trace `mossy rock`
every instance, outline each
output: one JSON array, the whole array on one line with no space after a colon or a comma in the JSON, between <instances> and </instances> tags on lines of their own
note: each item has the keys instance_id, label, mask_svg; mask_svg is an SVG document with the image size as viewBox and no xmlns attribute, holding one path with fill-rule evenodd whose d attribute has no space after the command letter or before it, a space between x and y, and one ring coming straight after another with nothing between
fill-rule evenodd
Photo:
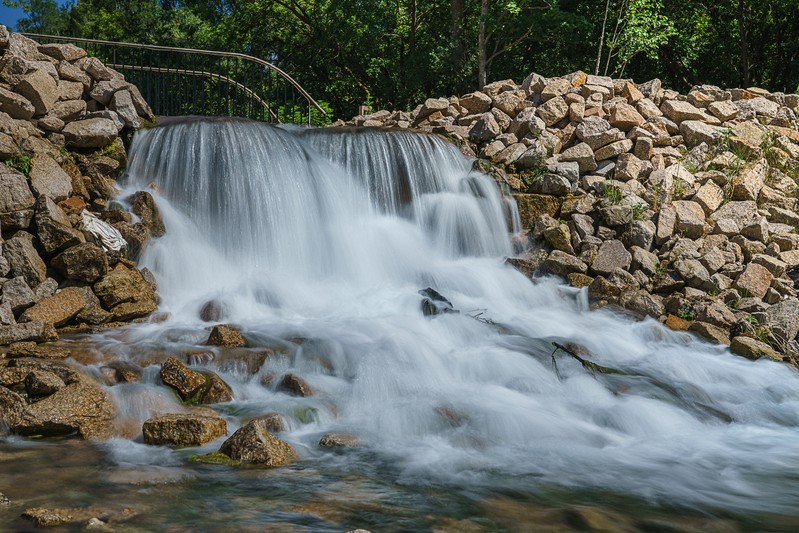
<instances>
[{"instance_id":1,"label":"mossy rock","mask_svg":"<svg viewBox=\"0 0 799 533\"><path fill-rule=\"evenodd\" d=\"M220 452L212 452L207 454L190 456L187 460L190 462L203 464L220 465L235 467L241 466L241 462L233 459L226 455Z\"/></svg>"}]
</instances>

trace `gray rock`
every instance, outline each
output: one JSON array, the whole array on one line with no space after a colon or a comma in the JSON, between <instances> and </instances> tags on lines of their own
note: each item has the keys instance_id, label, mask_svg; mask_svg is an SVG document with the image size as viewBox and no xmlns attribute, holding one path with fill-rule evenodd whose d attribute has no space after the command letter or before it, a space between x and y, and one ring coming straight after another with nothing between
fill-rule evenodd
<instances>
[{"instance_id":1,"label":"gray rock","mask_svg":"<svg viewBox=\"0 0 799 533\"><path fill-rule=\"evenodd\" d=\"M580 173L588 173L594 171L597 166L593 150L585 143L580 143L563 151L560 156L560 160L566 162L575 162L578 164Z\"/></svg>"},{"instance_id":2,"label":"gray rock","mask_svg":"<svg viewBox=\"0 0 799 533\"><path fill-rule=\"evenodd\" d=\"M38 198L35 209L35 220L39 241L47 253L51 254L86 241L82 233L72 228L70 221L65 212L47 196L43 195Z\"/></svg>"},{"instance_id":3,"label":"gray rock","mask_svg":"<svg viewBox=\"0 0 799 533\"><path fill-rule=\"evenodd\" d=\"M70 61L74 61L86 57L87 52L83 49L71 44L45 44L38 46L38 51L57 60Z\"/></svg>"},{"instance_id":4,"label":"gray rock","mask_svg":"<svg viewBox=\"0 0 799 533\"><path fill-rule=\"evenodd\" d=\"M676 201L672 203L676 212L676 229L685 236L692 239L698 239L704 234L705 228L705 214L703 209L700 204L692 201Z\"/></svg>"},{"instance_id":5,"label":"gray rock","mask_svg":"<svg viewBox=\"0 0 799 533\"><path fill-rule=\"evenodd\" d=\"M531 192L539 194L545 194L557 196L565 196L573 191L572 183L566 178L557 174L545 173L531 184L530 189Z\"/></svg>"},{"instance_id":6,"label":"gray rock","mask_svg":"<svg viewBox=\"0 0 799 533\"><path fill-rule=\"evenodd\" d=\"M17 316L35 303L36 299L35 293L31 290L23 277L19 276L5 282L2 287L2 303L8 306L12 311Z\"/></svg>"},{"instance_id":7,"label":"gray rock","mask_svg":"<svg viewBox=\"0 0 799 533\"><path fill-rule=\"evenodd\" d=\"M89 57L78 61L76 64L80 64L80 67L96 81L98 82L103 81L109 81L120 77L121 75L112 69L103 64L100 60L94 57Z\"/></svg>"},{"instance_id":8,"label":"gray rock","mask_svg":"<svg viewBox=\"0 0 799 533\"><path fill-rule=\"evenodd\" d=\"M708 145L714 145L723 135L723 128L711 125L699 120L685 120L680 125L680 133L683 137L687 146L692 147L704 143Z\"/></svg>"},{"instance_id":9,"label":"gray rock","mask_svg":"<svg viewBox=\"0 0 799 533\"><path fill-rule=\"evenodd\" d=\"M767 323L772 333L780 343L787 343L795 338L799 332L799 301L795 298L790 298L781 301L773 305L766 310Z\"/></svg>"},{"instance_id":10,"label":"gray rock","mask_svg":"<svg viewBox=\"0 0 799 533\"><path fill-rule=\"evenodd\" d=\"M553 126L568 115L569 108L563 98L558 96L552 98L537 108L536 112L541 118L547 126Z\"/></svg>"},{"instance_id":11,"label":"gray rock","mask_svg":"<svg viewBox=\"0 0 799 533\"><path fill-rule=\"evenodd\" d=\"M757 204L753 201L731 201L721 207L709 217L716 221L727 220L734 221L738 229L749 224L757 214Z\"/></svg>"},{"instance_id":12,"label":"gray rock","mask_svg":"<svg viewBox=\"0 0 799 533\"><path fill-rule=\"evenodd\" d=\"M58 87L53 77L41 70L37 70L25 76L15 87L15 92L31 102L34 107L34 116L47 114L58 99Z\"/></svg>"},{"instance_id":13,"label":"gray rock","mask_svg":"<svg viewBox=\"0 0 799 533\"><path fill-rule=\"evenodd\" d=\"M66 138L67 142L78 148L102 148L109 145L117 138L118 132L117 128L114 122L106 118L92 118L84 120L76 121L66 125L62 132Z\"/></svg>"},{"instance_id":14,"label":"gray rock","mask_svg":"<svg viewBox=\"0 0 799 533\"><path fill-rule=\"evenodd\" d=\"M36 321L4 326L0 326L0 345L7 345L16 342L26 342L28 341L41 342L51 341L56 339L57 335L53 327L49 324L40 321Z\"/></svg>"},{"instance_id":15,"label":"gray rock","mask_svg":"<svg viewBox=\"0 0 799 533\"><path fill-rule=\"evenodd\" d=\"M595 157L597 161L601 161L613 158L630 151L633 147L633 141L627 139L623 139L609 144L600 148L595 151Z\"/></svg>"},{"instance_id":16,"label":"gray rock","mask_svg":"<svg viewBox=\"0 0 799 533\"><path fill-rule=\"evenodd\" d=\"M765 184L765 179L769 168L768 164L764 159L756 162L748 164L733 180L733 199L741 201L749 200L753 201L757 200L758 194Z\"/></svg>"},{"instance_id":17,"label":"gray rock","mask_svg":"<svg viewBox=\"0 0 799 533\"><path fill-rule=\"evenodd\" d=\"M631 254L631 268L634 270L639 270L649 276L653 275L657 272L659 265L659 261L656 255L644 249L637 246L631 246L629 250Z\"/></svg>"},{"instance_id":18,"label":"gray rock","mask_svg":"<svg viewBox=\"0 0 799 533\"><path fill-rule=\"evenodd\" d=\"M484 93L477 91L463 96L459 99L459 103L462 107L466 108L469 114L479 114L487 112L491 107L492 99Z\"/></svg>"},{"instance_id":19,"label":"gray rock","mask_svg":"<svg viewBox=\"0 0 799 533\"><path fill-rule=\"evenodd\" d=\"M709 116L705 114L702 110L685 101L671 100L666 100L661 105L660 109L668 118L679 124L687 120L691 120L706 121Z\"/></svg>"},{"instance_id":20,"label":"gray rock","mask_svg":"<svg viewBox=\"0 0 799 533\"><path fill-rule=\"evenodd\" d=\"M70 177L58 164L50 155L38 154L32 159L32 166L30 174L31 187L34 193L38 196L46 195L57 201L63 200L69 197L72 193L72 181Z\"/></svg>"},{"instance_id":21,"label":"gray rock","mask_svg":"<svg viewBox=\"0 0 799 533\"><path fill-rule=\"evenodd\" d=\"M703 290L709 290L711 287L710 278L710 274L700 261L693 259L678 259L674 264L674 269L686 283L688 286Z\"/></svg>"},{"instance_id":22,"label":"gray rock","mask_svg":"<svg viewBox=\"0 0 799 533\"><path fill-rule=\"evenodd\" d=\"M15 316L9 304L2 302L0 305L0 326L12 325L16 323Z\"/></svg>"},{"instance_id":23,"label":"gray rock","mask_svg":"<svg viewBox=\"0 0 799 533\"><path fill-rule=\"evenodd\" d=\"M83 118L86 112L86 102L80 99L73 100L60 101L55 104L50 112L50 116L55 117L65 122L71 122Z\"/></svg>"},{"instance_id":24,"label":"gray rock","mask_svg":"<svg viewBox=\"0 0 799 533\"><path fill-rule=\"evenodd\" d=\"M3 255L8 262L11 268L11 272L15 277L22 276L29 286L36 286L46 279L46 265L39 255L33 244L34 236L28 233L23 231L19 231L3 244Z\"/></svg>"},{"instance_id":25,"label":"gray rock","mask_svg":"<svg viewBox=\"0 0 799 533\"><path fill-rule=\"evenodd\" d=\"M617 240L607 240L601 245L594 260L591 265L591 268L600 275L608 276L617 269L629 269L632 259L631 255L626 249L621 241Z\"/></svg>"},{"instance_id":26,"label":"gray rock","mask_svg":"<svg viewBox=\"0 0 799 533\"><path fill-rule=\"evenodd\" d=\"M624 308L641 317L649 316L656 319L665 313L665 309L661 297L650 293L644 290L633 290L622 293L619 300L620 305Z\"/></svg>"},{"instance_id":27,"label":"gray rock","mask_svg":"<svg viewBox=\"0 0 799 533\"><path fill-rule=\"evenodd\" d=\"M87 90L91 87L92 80L82 69L66 61L60 61L56 67L60 78L64 80L81 83L84 89Z\"/></svg>"},{"instance_id":28,"label":"gray rock","mask_svg":"<svg viewBox=\"0 0 799 533\"><path fill-rule=\"evenodd\" d=\"M647 251L651 250L654 241L656 230L655 224L650 220L633 220L622 236L622 240L627 247L637 246Z\"/></svg>"},{"instance_id":29,"label":"gray rock","mask_svg":"<svg viewBox=\"0 0 799 533\"><path fill-rule=\"evenodd\" d=\"M589 267L581 260L560 250L555 250L547 257L542 266L544 270L552 274L560 276L564 278L570 274L575 273L585 274Z\"/></svg>"},{"instance_id":30,"label":"gray rock","mask_svg":"<svg viewBox=\"0 0 799 533\"><path fill-rule=\"evenodd\" d=\"M33 104L26 98L16 93L0 87L0 104L2 111L6 113L14 119L28 120L33 116L36 110Z\"/></svg>"},{"instance_id":31,"label":"gray rock","mask_svg":"<svg viewBox=\"0 0 799 533\"><path fill-rule=\"evenodd\" d=\"M474 125L470 131L469 136L472 141L476 143L481 143L493 139L501 133L500 127L496 119L492 113L485 113Z\"/></svg>"},{"instance_id":32,"label":"gray rock","mask_svg":"<svg viewBox=\"0 0 799 533\"><path fill-rule=\"evenodd\" d=\"M4 232L7 228L20 227L17 223L26 218L29 223L32 212L32 208L35 202L35 199L28 186L27 181L24 175L4 165L0 164L0 199L0 224L2 224ZM25 223L23 227L28 227Z\"/></svg>"},{"instance_id":33,"label":"gray rock","mask_svg":"<svg viewBox=\"0 0 799 533\"><path fill-rule=\"evenodd\" d=\"M701 186L691 200L699 204L708 216L718 209L724 201L725 197L724 190L711 180L708 180L705 184Z\"/></svg>"},{"instance_id":34,"label":"gray rock","mask_svg":"<svg viewBox=\"0 0 799 533\"><path fill-rule=\"evenodd\" d=\"M297 455L293 447L269 433L266 422L260 419L256 419L247 423L222 444L219 451L235 460L250 463L260 464L268 466L279 466L290 463L297 459Z\"/></svg>"}]
</instances>

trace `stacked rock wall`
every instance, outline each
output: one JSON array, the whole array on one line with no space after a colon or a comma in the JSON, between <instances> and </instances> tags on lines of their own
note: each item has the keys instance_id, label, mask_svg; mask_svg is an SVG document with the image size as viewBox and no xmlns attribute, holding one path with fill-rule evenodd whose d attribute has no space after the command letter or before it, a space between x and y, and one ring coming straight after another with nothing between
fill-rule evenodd
<instances>
[{"instance_id":1,"label":"stacked rock wall","mask_svg":"<svg viewBox=\"0 0 799 533\"><path fill-rule=\"evenodd\" d=\"M346 125L412 129L443 134L459 143L465 153L478 157L480 168L492 172L517 201L525 229L526 254L508 261L530 275L546 273L562 276L575 286L587 286L595 306L612 304L640 316L651 316L676 329L685 329L727 345L740 355L799 361L799 304L795 280L799 279L799 215L797 209L799 170L798 94L771 93L759 88L723 90L714 86L696 86L686 95L662 88L658 79L643 83L577 73L550 79L531 73L520 86L510 80L493 83L476 92L459 97L429 99L409 113L382 111L350 120Z\"/></svg>"},{"instance_id":2,"label":"stacked rock wall","mask_svg":"<svg viewBox=\"0 0 799 533\"><path fill-rule=\"evenodd\" d=\"M120 204L110 200L117 194L115 179L127 161L122 137L155 118L136 87L124 81L123 76L73 45L40 44L0 27L0 215L0 345L23 341L44 341L56 338L56 328L106 324L145 317L156 309L154 280L146 271L139 271L133 262L152 233L164 232L150 195L142 192L129 200L130 208L140 215L137 219ZM103 238L98 227L114 234Z\"/></svg>"}]
</instances>

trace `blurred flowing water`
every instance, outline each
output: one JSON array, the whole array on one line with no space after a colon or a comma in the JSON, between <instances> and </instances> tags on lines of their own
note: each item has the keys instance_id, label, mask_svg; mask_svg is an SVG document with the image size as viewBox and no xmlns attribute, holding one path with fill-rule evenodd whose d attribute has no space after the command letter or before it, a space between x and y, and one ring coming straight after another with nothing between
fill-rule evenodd
<instances>
[{"instance_id":1,"label":"blurred flowing water","mask_svg":"<svg viewBox=\"0 0 799 533\"><path fill-rule=\"evenodd\" d=\"M589 311L585 294L548 279L534 283L503 262L513 252L510 233L515 211L490 178L476 171L454 146L432 136L361 130L293 130L240 121L220 120L179 123L139 132L132 144L127 193L153 184L168 234L151 242L141 262L155 273L168 320L77 341L92 344L98 366L110 356L143 364L177 353L220 374L233 388L235 401L216 406L233 431L246 419L274 411L285 415L289 428L280 436L298 449L303 461L289 468L270 470L186 466L185 457L199 450L175 451L141 445L138 429L149 416L182 408L158 382L156 365L146 369L144 382L110 387L133 438L102 443L97 451L106 473L95 481L141 501L169 490L138 487L144 479L165 477L181 498L168 500L190 524L196 501L225 502L237 510L226 518L241 526L284 522L314 530L361 526L387 530L464 530L463 518L482 531L526 529L531 516L541 530L591 529L569 515L548 516L546 510L600 504L618 530L792 530L799 514L799 378L795 369L770 361L748 361L686 333L670 331L649 319L637 323L608 311ZM208 334L199 310L211 300L222 310L221 322L239 325L249 347L225 349L203 346ZM306 523L290 510L318 494L341 496L345 510ZM593 374L571 358L554 352L552 342L581 344L591 360L624 374ZM298 399L263 383L288 371L303 377L316 395ZM419 289L432 287L450 300L458 312L424 317ZM343 453L318 448L319 437L329 431L355 434L363 446ZM686 526L661 520L693 516ZM217 441L200 452L217 450ZM30 450L17 441L11 448Z\"/></svg>"}]
</instances>

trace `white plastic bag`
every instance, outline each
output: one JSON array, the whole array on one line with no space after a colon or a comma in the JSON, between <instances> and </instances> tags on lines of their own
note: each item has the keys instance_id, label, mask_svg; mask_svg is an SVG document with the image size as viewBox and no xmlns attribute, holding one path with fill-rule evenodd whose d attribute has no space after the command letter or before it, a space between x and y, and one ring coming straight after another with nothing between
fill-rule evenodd
<instances>
[{"instance_id":1,"label":"white plastic bag","mask_svg":"<svg viewBox=\"0 0 799 533\"><path fill-rule=\"evenodd\" d=\"M119 231L109 224L101 220L94 214L85 209L81 212L82 222L82 229L85 235L101 246L107 251L113 251L118 252L127 247L127 243Z\"/></svg>"}]
</instances>

